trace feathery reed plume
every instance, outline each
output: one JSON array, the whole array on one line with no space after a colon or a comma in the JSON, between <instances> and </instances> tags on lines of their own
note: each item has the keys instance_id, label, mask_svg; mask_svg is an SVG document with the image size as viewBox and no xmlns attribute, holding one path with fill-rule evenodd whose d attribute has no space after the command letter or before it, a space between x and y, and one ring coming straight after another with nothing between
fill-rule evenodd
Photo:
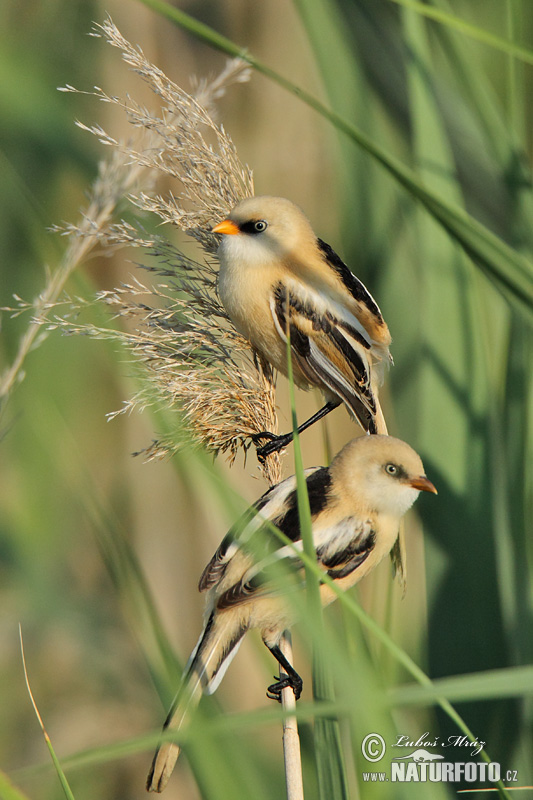
<instances>
[{"instance_id":1,"label":"feathery reed plume","mask_svg":"<svg viewBox=\"0 0 533 800\"><path fill-rule=\"evenodd\" d=\"M166 197L142 190L130 198L140 209L155 213L165 222L173 223L197 239L208 253L213 253L217 246L217 238L209 232L213 222L229 211L238 201L253 194L253 179L251 170L240 163L234 144L221 125L217 124L209 111L231 83L248 80L249 68L239 59L231 60L219 76L211 81L197 81L198 97L187 93L171 80L157 67L147 60L141 48L132 46L121 34L109 18L101 25L95 26L95 35L103 35L107 42L122 51L123 59L148 85L163 105L159 117L129 97L123 98L109 95L98 86L91 94L122 109L130 123L148 134L149 142L141 136L140 147L119 142L99 126L78 125L96 135L102 143L116 147L127 155L132 164L156 170L158 174L180 180L181 190L177 197L171 193Z\"/></svg>"},{"instance_id":2,"label":"feathery reed plume","mask_svg":"<svg viewBox=\"0 0 533 800\"><path fill-rule=\"evenodd\" d=\"M254 433L277 430L274 382L271 367L260 361L244 338L235 330L219 300L216 289L218 270L214 256L218 245L217 236L209 231L216 220L223 218L238 201L253 195L252 171L241 164L231 138L212 116L216 102L230 84L248 79L248 68L239 60L230 61L218 78L197 82L196 97L184 91L148 60L140 48L129 44L109 18L93 32L121 50L124 61L149 85L162 106L156 114L129 97L113 97L97 86L90 94L121 109L138 136L126 142L113 137L99 125L76 124L116 151L111 161L120 173L118 196L107 204L105 217L96 215L90 206L78 224L69 224L56 229L70 237L70 247L86 249L98 241L104 252L123 246L142 248L150 255L150 265L143 267L154 275L157 281L149 287L136 278L112 291L98 293L95 302L107 304L115 316L129 319L127 329L104 328L80 321L79 314L94 301L66 298L59 304L57 291L33 308L33 313L47 329L60 328L71 333L83 333L99 338L115 339L125 345L142 367L142 390L113 415L154 404L169 410L179 410L193 436L215 454L228 453L232 462L241 446L246 451ZM171 223L193 237L205 252L196 261L160 236L147 235L139 222L127 223L112 218L119 199L127 199L142 212L156 214L163 223ZM143 452L148 459L177 451L184 439L179 433L155 442ZM280 459L275 455L261 467L271 485L281 479ZM179 182L179 193L157 194L156 182L158 176ZM26 306L20 301L16 314ZM68 85L63 91L77 92Z\"/></svg>"},{"instance_id":3,"label":"feathery reed plume","mask_svg":"<svg viewBox=\"0 0 533 800\"><path fill-rule=\"evenodd\" d=\"M54 273L47 268L47 282L41 293L30 303L16 296L17 308L1 308L15 316L25 311L31 311L34 317L21 339L16 355L12 363L0 377L0 403L4 404L15 387L24 377L23 367L27 355L46 337L41 323L50 309L54 307L62 293L70 275L88 258L100 238L100 234L110 222L120 200L132 190L138 177L138 170L126 170L125 156L117 152L107 161L102 162L99 166L97 177L90 190L88 205L82 213L80 222L75 227L76 236L72 236L59 266Z\"/></svg>"}]
</instances>

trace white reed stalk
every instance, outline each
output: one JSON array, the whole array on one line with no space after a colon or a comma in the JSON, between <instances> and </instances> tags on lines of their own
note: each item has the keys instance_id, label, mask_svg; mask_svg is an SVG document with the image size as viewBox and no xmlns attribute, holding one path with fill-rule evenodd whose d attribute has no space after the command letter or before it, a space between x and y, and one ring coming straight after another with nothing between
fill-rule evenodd
<instances>
[{"instance_id":1,"label":"white reed stalk","mask_svg":"<svg viewBox=\"0 0 533 800\"><path fill-rule=\"evenodd\" d=\"M296 702L293 690L290 686L282 690L282 707L287 713L283 723L283 744L287 800L304 800L300 744L296 716L290 712L295 712ZM292 665L292 641L290 631L285 631L280 643L280 650ZM287 676L280 666L280 680Z\"/></svg>"}]
</instances>

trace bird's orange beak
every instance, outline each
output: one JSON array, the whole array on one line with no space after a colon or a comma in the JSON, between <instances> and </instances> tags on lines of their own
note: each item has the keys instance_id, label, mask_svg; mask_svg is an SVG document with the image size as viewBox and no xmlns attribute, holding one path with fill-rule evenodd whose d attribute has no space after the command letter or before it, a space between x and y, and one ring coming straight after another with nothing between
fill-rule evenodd
<instances>
[{"instance_id":1,"label":"bird's orange beak","mask_svg":"<svg viewBox=\"0 0 533 800\"><path fill-rule=\"evenodd\" d=\"M414 488L420 491L426 491L431 493L438 494L437 490L431 481L425 476L419 476L409 481L409 484Z\"/></svg>"},{"instance_id":2,"label":"bird's orange beak","mask_svg":"<svg viewBox=\"0 0 533 800\"><path fill-rule=\"evenodd\" d=\"M239 227L232 221L227 218L216 225L212 228L212 232L221 234L230 235L234 235L240 233Z\"/></svg>"}]
</instances>

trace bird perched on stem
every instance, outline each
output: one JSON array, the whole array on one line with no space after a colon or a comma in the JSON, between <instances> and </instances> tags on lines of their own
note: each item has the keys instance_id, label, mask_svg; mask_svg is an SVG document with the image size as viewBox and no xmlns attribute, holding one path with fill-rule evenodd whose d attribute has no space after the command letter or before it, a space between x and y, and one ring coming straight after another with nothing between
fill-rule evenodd
<instances>
[{"instance_id":1,"label":"bird perched on stem","mask_svg":"<svg viewBox=\"0 0 533 800\"><path fill-rule=\"evenodd\" d=\"M297 552L303 550L297 504L296 479L294 475L268 490L228 533L201 576L199 589L208 592L205 627L186 667L181 686L167 718L164 729L179 730L204 690L210 694L217 688L246 631L258 628L265 644L286 672L287 678L268 686L268 697L279 699L282 690L290 685L298 699L303 682L294 668L284 657L279 647L283 631L293 623L296 612L287 594L287 586L301 590L305 570ZM312 531L318 567L343 590L348 589L371 571L391 549L396 539L401 518L422 491L437 493L435 487L425 475L421 459L408 444L383 434L358 437L345 446L328 467L311 468L305 472L312 522ZM147 783L147 790L161 792L166 785L180 751L178 744L163 742L156 751ZM320 590L323 606L333 601L337 595L329 585L321 583ZM276 526L294 545L295 549L281 542L271 526Z\"/></svg>"},{"instance_id":2,"label":"bird perched on stem","mask_svg":"<svg viewBox=\"0 0 533 800\"><path fill-rule=\"evenodd\" d=\"M327 404L298 428L300 432L344 402L365 432L388 433L376 392L391 359L389 351L390 334L376 301L329 245L317 237L303 212L288 199L260 196L243 200L235 206L227 218L214 226L211 231L223 235L218 252L220 263L219 292L222 303L234 324L266 361L287 375L287 338L290 342L295 383L302 388L319 387L324 393ZM287 445L292 439L292 432L280 437L266 431L253 437L256 444L265 439L270 440L258 448L258 457L263 458Z\"/></svg>"}]
</instances>

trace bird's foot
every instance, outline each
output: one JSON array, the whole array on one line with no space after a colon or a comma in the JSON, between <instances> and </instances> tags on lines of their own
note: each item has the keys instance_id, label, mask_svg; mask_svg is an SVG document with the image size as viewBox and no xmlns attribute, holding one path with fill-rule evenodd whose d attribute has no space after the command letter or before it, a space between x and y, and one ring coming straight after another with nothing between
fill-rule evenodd
<instances>
[{"instance_id":1,"label":"bird's foot","mask_svg":"<svg viewBox=\"0 0 533 800\"><path fill-rule=\"evenodd\" d=\"M254 445L257 446L261 441L265 439L271 441L275 441L278 437L277 435L271 432L267 431L257 433L253 434L252 433L250 437Z\"/></svg>"},{"instance_id":2,"label":"bird's foot","mask_svg":"<svg viewBox=\"0 0 533 800\"><path fill-rule=\"evenodd\" d=\"M256 453L260 462L264 461L266 457L286 447L293 440L293 436L292 432L285 435L276 435L266 432L254 435L251 440L256 444L263 438L269 439L269 441L257 448Z\"/></svg>"},{"instance_id":3,"label":"bird's foot","mask_svg":"<svg viewBox=\"0 0 533 800\"><path fill-rule=\"evenodd\" d=\"M300 698L303 686L303 682L299 675L290 676L285 674L284 676L268 687L266 694L269 699L277 700L281 704L282 700L281 696L284 689L290 687L293 689L294 694L296 701Z\"/></svg>"}]
</instances>

